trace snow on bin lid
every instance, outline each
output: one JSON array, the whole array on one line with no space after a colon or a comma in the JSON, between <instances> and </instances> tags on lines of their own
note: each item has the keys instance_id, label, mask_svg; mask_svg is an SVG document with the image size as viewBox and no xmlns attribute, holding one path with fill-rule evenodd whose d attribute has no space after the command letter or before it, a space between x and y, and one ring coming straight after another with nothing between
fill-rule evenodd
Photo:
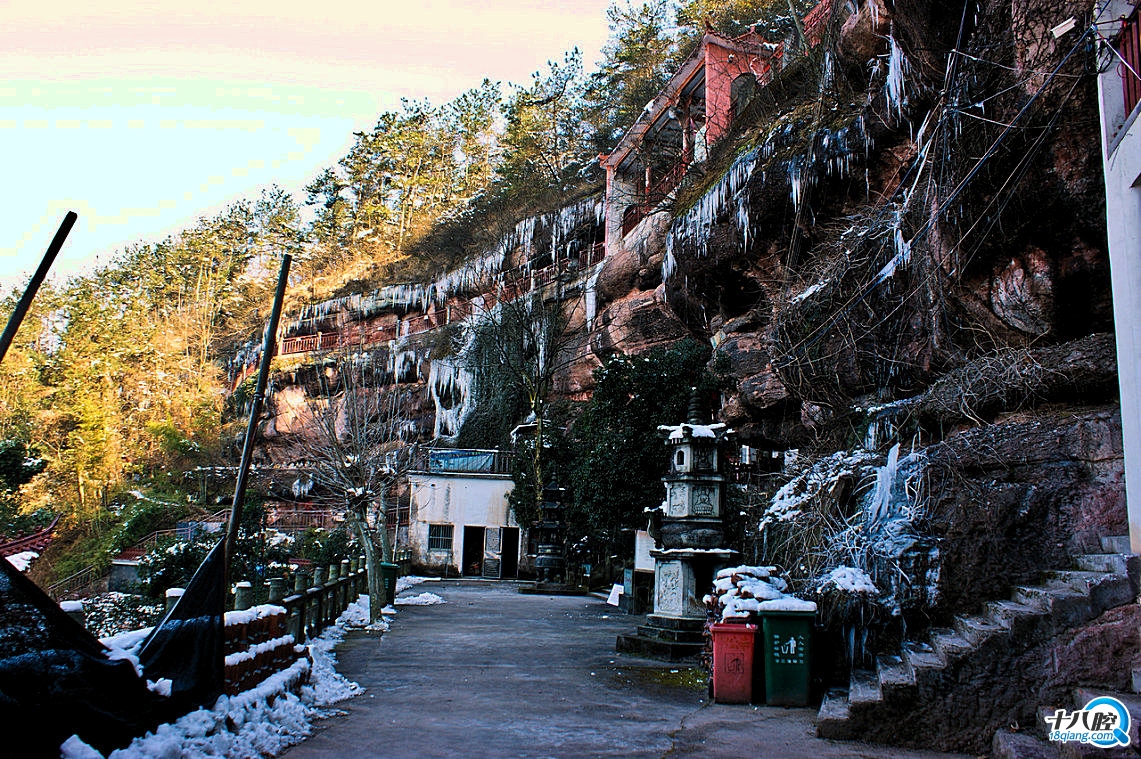
<instances>
[{"instance_id":1,"label":"snow on bin lid","mask_svg":"<svg viewBox=\"0 0 1141 759\"><path fill-rule=\"evenodd\" d=\"M815 602L805 600L789 596L779 599L764 601L759 604L759 611L763 612L770 611L816 612L817 606Z\"/></svg>"}]
</instances>

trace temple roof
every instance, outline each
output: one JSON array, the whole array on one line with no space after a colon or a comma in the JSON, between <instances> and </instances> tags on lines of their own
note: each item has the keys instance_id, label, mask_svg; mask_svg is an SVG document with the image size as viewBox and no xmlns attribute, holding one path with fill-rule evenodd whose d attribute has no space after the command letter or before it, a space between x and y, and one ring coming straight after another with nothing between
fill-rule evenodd
<instances>
[{"instance_id":1,"label":"temple roof","mask_svg":"<svg viewBox=\"0 0 1141 759\"><path fill-rule=\"evenodd\" d=\"M670 118L670 108L684 98L704 89L708 46L713 45L737 54L770 57L780 46L768 42L763 36L751 30L742 35L732 38L711 32L705 34L699 46L695 49L656 97L648 103L642 113L609 154L600 158L603 167L613 167L620 171L629 167L635 151L648 134L655 133L663 129Z\"/></svg>"}]
</instances>

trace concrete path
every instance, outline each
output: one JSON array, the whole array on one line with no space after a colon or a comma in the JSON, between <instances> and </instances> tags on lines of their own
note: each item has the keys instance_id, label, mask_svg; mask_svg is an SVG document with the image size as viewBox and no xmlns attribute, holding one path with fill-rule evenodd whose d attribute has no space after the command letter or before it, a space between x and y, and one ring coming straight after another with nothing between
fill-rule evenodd
<instances>
[{"instance_id":1,"label":"concrete path","mask_svg":"<svg viewBox=\"0 0 1141 759\"><path fill-rule=\"evenodd\" d=\"M814 736L814 710L708 704L705 687L693 671L614 652L615 635L632 630L637 620L593 597L524 596L513 584L444 582L416 586L411 593L431 591L446 599L446 605L401 608L388 634L352 633L338 649L339 671L366 688L366 692L342 704L344 714L318 722L313 737L282 754L287 759L398 758L557 757L763 757L767 759L873 758L932 759L950 755L821 740Z\"/></svg>"}]
</instances>

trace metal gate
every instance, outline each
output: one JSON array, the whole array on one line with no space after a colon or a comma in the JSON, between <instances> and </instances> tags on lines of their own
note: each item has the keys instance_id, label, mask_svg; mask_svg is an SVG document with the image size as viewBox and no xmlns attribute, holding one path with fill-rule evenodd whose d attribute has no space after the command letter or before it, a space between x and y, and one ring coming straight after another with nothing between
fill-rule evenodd
<instances>
[{"instance_id":1,"label":"metal gate","mask_svg":"<svg viewBox=\"0 0 1141 759\"><path fill-rule=\"evenodd\" d=\"M501 575L501 528L488 526L485 530L483 559L482 566L482 577L492 579L499 579Z\"/></svg>"}]
</instances>

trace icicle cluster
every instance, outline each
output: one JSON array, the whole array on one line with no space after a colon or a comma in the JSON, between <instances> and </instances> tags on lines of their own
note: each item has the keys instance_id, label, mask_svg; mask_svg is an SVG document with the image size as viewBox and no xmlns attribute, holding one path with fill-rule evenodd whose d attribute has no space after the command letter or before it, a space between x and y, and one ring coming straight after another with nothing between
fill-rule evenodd
<instances>
[{"instance_id":1,"label":"icicle cluster","mask_svg":"<svg viewBox=\"0 0 1141 759\"><path fill-rule=\"evenodd\" d=\"M388 363L387 370L393 382L398 383L415 382L421 379L420 372L420 366L422 358L419 351L414 348L398 348L394 340L388 350Z\"/></svg>"},{"instance_id":2,"label":"icicle cluster","mask_svg":"<svg viewBox=\"0 0 1141 759\"><path fill-rule=\"evenodd\" d=\"M435 424L433 434L436 439L455 437L459 432L465 419L474 407L473 375L461 366L449 360L433 360L431 364L428 385L435 408Z\"/></svg>"},{"instance_id":3,"label":"icicle cluster","mask_svg":"<svg viewBox=\"0 0 1141 759\"><path fill-rule=\"evenodd\" d=\"M490 291L503 280L503 265L515 251L522 251L523 271L528 271L534 258L548 252L553 259L569 258L588 246L596 231L604 225L605 210L602 195L585 198L555 211L523 219L490 250L441 275L432 282L389 285L368 294L352 294L305 306L284 323L283 332L286 336L312 332L316 323L324 322L332 326L345 317L366 319L385 312L428 311L432 304L440 308L452 297Z\"/></svg>"},{"instance_id":4,"label":"icicle cluster","mask_svg":"<svg viewBox=\"0 0 1141 759\"><path fill-rule=\"evenodd\" d=\"M714 225L719 219L730 213L747 249L750 242L749 199L748 184L761 156L761 149L754 149L739 156L730 168L691 209L673 221L666 238L666 251L662 266L663 281L668 281L676 269L675 249L682 244L694 247L702 257L708 254L707 243Z\"/></svg>"}]
</instances>

